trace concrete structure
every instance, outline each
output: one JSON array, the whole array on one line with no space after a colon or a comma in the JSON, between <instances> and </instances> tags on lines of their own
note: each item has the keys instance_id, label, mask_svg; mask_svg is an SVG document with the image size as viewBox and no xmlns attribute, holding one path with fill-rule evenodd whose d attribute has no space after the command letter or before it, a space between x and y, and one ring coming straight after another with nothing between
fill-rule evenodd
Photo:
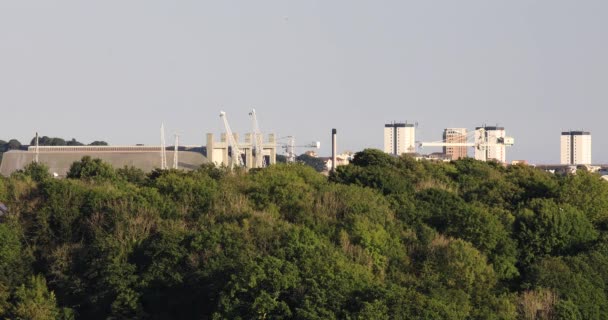
<instances>
[{"instance_id":1,"label":"concrete structure","mask_svg":"<svg viewBox=\"0 0 608 320\"><path fill-rule=\"evenodd\" d=\"M560 154L560 164L566 165L591 164L591 136L590 132L580 131L567 131L561 133Z\"/></svg>"},{"instance_id":2,"label":"concrete structure","mask_svg":"<svg viewBox=\"0 0 608 320\"><path fill-rule=\"evenodd\" d=\"M251 133L245 134L245 142L239 142L238 135L239 134L233 133L234 140L242 153L241 155L246 168L255 168L257 163L261 163L254 160L256 156L265 157L265 159L267 164L276 164L276 140L274 134L269 134L267 142L262 142L262 152L259 154L254 154L253 150L254 146ZM220 141L214 141L214 135L211 133L207 133L207 144L206 148L207 152L207 157L210 162L219 165L230 166L238 162L233 161L228 139L226 133L222 133L220 137Z\"/></svg>"},{"instance_id":3,"label":"concrete structure","mask_svg":"<svg viewBox=\"0 0 608 320\"><path fill-rule=\"evenodd\" d=\"M27 165L35 161L37 154L39 162L49 167L49 172L59 177L64 177L73 163L81 160L84 155L100 159L116 168L121 168L125 166L132 166L148 172L160 167L161 163L160 155L161 147L157 146L40 146L36 153L36 147L30 146L27 151L20 151L14 150L4 153L0 168L0 174L8 176L14 172L22 169ZM193 170L208 162L203 147L189 147L185 146L179 148L179 158L178 169ZM166 151L172 156L174 151Z\"/></svg>"},{"instance_id":4,"label":"concrete structure","mask_svg":"<svg viewBox=\"0 0 608 320\"><path fill-rule=\"evenodd\" d=\"M463 144L467 142L467 128L446 128L443 133L443 141L449 144L454 144L461 143ZM448 158L452 160L457 160L468 156L467 148L465 145L451 146L447 145L443 147L443 152L446 156Z\"/></svg>"},{"instance_id":5,"label":"concrete structure","mask_svg":"<svg viewBox=\"0 0 608 320\"><path fill-rule=\"evenodd\" d=\"M333 173L336 169L337 165L337 129L333 128L335 129L332 129L332 155L331 170Z\"/></svg>"},{"instance_id":6,"label":"concrete structure","mask_svg":"<svg viewBox=\"0 0 608 320\"><path fill-rule=\"evenodd\" d=\"M482 127L476 127L475 134L475 159L483 161L495 160L502 163L506 163L506 145L512 145L512 141L506 141L513 138L507 138L506 136L504 127L492 126L484 126Z\"/></svg>"},{"instance_id":7,"label":"concrete structure","mask_svg":"<svg viewBox=\"0 0 608 320\"><path fill-rule=\"evenodd\" d=\"M414 124L392 122L394 123L385 124L384 131L384 152L398 156L405 153L416 153L415 128Z\"/></svg>"}]
</instances>

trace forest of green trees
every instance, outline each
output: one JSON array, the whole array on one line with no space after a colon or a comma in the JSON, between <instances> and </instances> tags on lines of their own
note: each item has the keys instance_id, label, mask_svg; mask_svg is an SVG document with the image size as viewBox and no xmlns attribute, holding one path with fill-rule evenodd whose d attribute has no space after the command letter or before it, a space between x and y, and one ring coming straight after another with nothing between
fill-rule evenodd
<instances>
[{"instance_id":1,"label":"forest of green trees","mask_svg":"<svg viewBox=\"0 0 608 320\"><path fill-rule=\"evenodd\" d=\"M196 171L160 170L147 174L135 168L113 168L97 159L84 158L72 165L67 179L52 179L43 165L32 164L9 178L0 178L0 200L9 210L0 220L0 318L27 319L608 319L608 184L597 175L579 170L576 175L555 175L523 165L509 166L466 159L447 163L417 161L407 156L395 158L370 148L356 154L353 162L326 177L303 164L279 164L247 172L204 165Z\"/></svg>"}]
</instances>

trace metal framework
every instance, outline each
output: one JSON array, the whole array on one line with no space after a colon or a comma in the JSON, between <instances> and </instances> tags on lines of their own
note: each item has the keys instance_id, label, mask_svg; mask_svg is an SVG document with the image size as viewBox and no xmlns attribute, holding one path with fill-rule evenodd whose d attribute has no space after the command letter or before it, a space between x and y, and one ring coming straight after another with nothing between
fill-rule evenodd
<instances>
[{"instance_id":1,"label":"metal framework","mask_svg":"<svg viewBox=\"0 0 608 320\"><path fill-rule=\"evenodd\" d=\"M244 165L243 160L241 156L242 153L239 148L228 122L226 114L223 110L220 113L220 118L222 118L225 128L227 136L227 140L232 152L232 156L231 167L237 166L241 167Z\"/></svg>"},{"instance_id":2,"label":"metal framework","mask_svg":"<svg viewBox=\"0 0 608 320\"><path fill-rule=\"evenodd\" d=\"M486 126L479 128L474 131L468 132L466 140L473 139L475 140L472 142L447 142L443 140L432 142L419 142L419 145L421 148L426 147L473 147L476 151L484 155L481 160L488 161L486 152L488 148L501 145L506 146L512 146L514 142L513 138L509 137L500 138L499 140L490 142L485 127Z\"/></svg>"},{"instance_id":3,"label":"metal framework","mask_svg":"<svg viewBox=\"0 0 608 320\"><path fill-rule=\"evenodd\" d=\"M174 154L173 161L173 169L178 169L178 159L179 141L179 134L176 133L174 136L175 136Z\"/></svg>"},{"instance_id":4,"label":"metal framework","mask_svg":"<svg viewBox=\"0 0 608 320\"><path fill-rule=\"evenodd\" d=\"M287 139L287 143L281 143L281 146L285 151L287 155L287 161L288 163L292 163L296 162L296 149L297 147L302 148L314 148L319 149L320 147L320 143L319 141L313 142L309 144L296 146L295 141L295 137L293 136L286 136L278 139L281 140Z\"/></svg>"},{"instance_id":5,"label":"metal framework","mask_svg":"<svg viewBox=\"0 0 608 320\"><path fill-rule=\"evenodd\" d=\"M255 109L251 109L253 110L248 114L251 116L252 124L252 153L255 163L255 167L259 168L266 167L267 164L264 158L262 145L263 143L263 136L260 130Z\"/></svg>"}]
</instances>

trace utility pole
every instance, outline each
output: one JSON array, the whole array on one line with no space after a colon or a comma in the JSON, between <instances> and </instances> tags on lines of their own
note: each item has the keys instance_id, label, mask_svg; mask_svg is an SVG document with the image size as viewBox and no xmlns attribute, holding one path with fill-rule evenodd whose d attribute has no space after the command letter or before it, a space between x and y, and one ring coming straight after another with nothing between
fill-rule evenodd
<instances>
[{"instance_id":1,"label":"utility pole","mask_svg":"<svg viewBox=\"0 0 608 320\"><path fill-rule=\"evenodd\" d=\"M161 151L161 169L166 171L167 167L166 151L165 134L164 127L164 123L161 123L160 133L161 135Z\"/></svg>"}]
</instances>

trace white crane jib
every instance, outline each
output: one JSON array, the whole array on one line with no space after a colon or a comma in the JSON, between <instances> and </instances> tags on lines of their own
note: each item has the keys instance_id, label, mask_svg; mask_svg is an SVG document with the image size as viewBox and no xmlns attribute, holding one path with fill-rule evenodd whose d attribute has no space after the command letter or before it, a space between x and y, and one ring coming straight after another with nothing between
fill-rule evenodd
<instances>
[{"instance_id":1,"label":"white crane jib","mask_svg":"<svg viewBox=\"0 0 608 320\"><path fill-rule=\"evenodd\" d=\"M227 136L227 141L232 151L232 157L231 166L237 165L238 166L243 166L243 161L241 156L241 152L236 141L235 141L233 133L229 125L225 112L221 110L220 114L220 118L222 118L225 128Z\"/></svg>"},{"instance_id":2,"label":"white crane jib","mask_svg":"<svg viewBox=\"0 0 608 320\"><path fill-rule=\"evenodd\" d=\"M263 136L260 130L255 109L253 109L249 114L252 120L252 145L253 147L252 154L255 161L255 167L257 168L266 167L266 163L264 158L262 145L263 143Z\"/></svg>"},{"instance_id":3,"label":"white crane jib","mask_svg":"<svg viewBox=\"0 0 608 320\"><path fill-rule=\"evenodd\" d=\"M474 132L469 132L466 139L466 142L448 142L444 141L428 142L419 142L420 147L475 147L475 158L486 162L489 158L500 157L499 161L504 161L504 147L506 147L514 145L514 139L511 137L504 136L504 128L499 128L503 130L486 130L486 126L477 128ZM487 153L494 147L498 150L500 154L493 157ZM467 141L472 138L475 141ZM492 152L496 153L496 149Z\"/></svg>"},{"instance_id":4,"label":"white crane jib","mask_svg":"<svg viewBox=\"0 0 608 320\"><path fill-rule=\"evenodd\" d=\"M287 162L292 163L296 161L296 156L295 152L296 147L305 148L314 148L319 149L320 147L320 143L319 141L313 142L309 144L303 145L296 145L295 142L295 137L293 136L288 136L280 138L280 140L285 139L287 139L288 143L282 143L285 150L287 154Z\"/></svg>"}]
</instances>

